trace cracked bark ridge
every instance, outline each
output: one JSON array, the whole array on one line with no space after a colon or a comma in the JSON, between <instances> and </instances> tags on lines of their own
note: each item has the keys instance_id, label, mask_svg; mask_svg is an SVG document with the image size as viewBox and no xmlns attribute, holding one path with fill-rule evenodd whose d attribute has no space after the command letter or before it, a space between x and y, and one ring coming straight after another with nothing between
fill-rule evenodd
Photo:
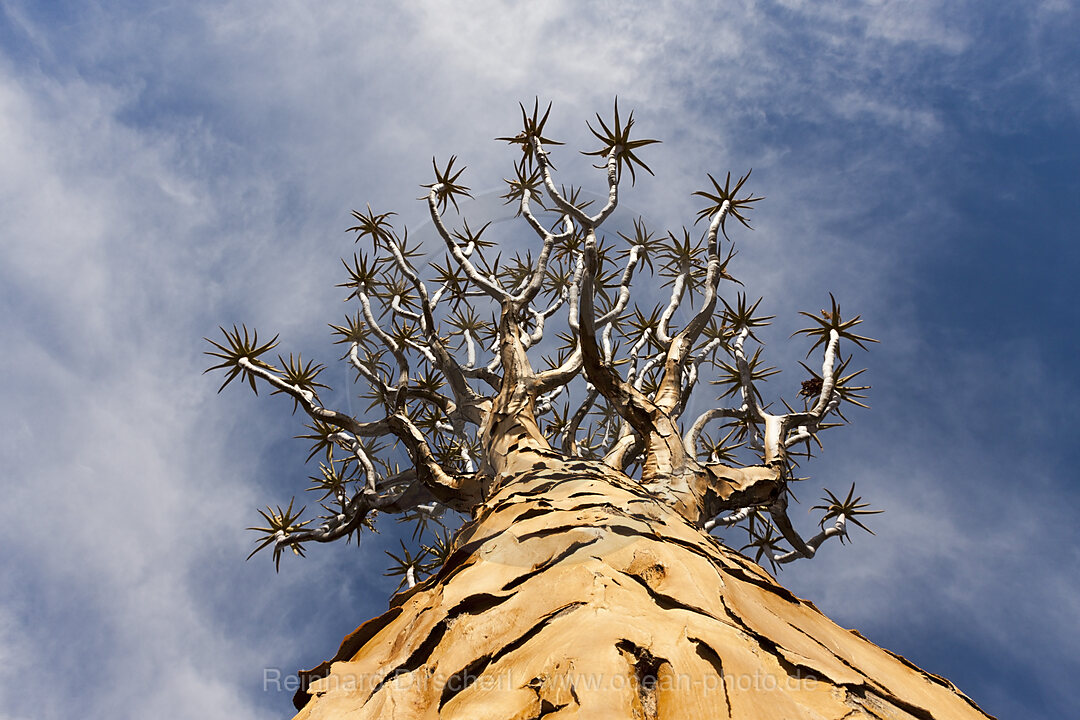
<instances>
[{"instance_id":1,"label":"cracked bark ridge","mask_svg":"<svg viewBox=\"0 0 1080 720\"><path fill-rule=\"evenodd\" d=\"M833 623L812 605L786 591L762 568L708 536L634 480L597 461L546 461L504 480L457 537L455 550L438 574L395 598L392 608L348 636L335 658L303 676L308 686L297 694L298 720L389 718L521 719L564 718L670 720L694 718L792 718L972 719L989 717L951 683Z\"/></svg>"}]
</instances>

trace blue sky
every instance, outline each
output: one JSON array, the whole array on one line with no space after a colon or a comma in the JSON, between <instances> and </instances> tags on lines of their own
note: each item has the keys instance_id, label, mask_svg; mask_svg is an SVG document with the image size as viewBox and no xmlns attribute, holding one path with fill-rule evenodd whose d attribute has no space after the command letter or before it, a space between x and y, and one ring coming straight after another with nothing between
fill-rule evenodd
<instances>
[{"instance_id":1,"label":"blue sky","mask_svg":"<svg viewBox=\"0 0 1080 720\"><path fill-rule=\"evenodd\" d=\"M821 308L831 290L883 342L866 357L874 407L832 438L811 470L817 483L844 488L852 481L884 513L868 534L783 571L780 580L841 623L951 680L998 717L1065 717L1080 703L1080 540L1071 509L1077 505L1078 302L1080 200L1080 9L1065 0L1038 2L726 2L708 12L691 3L319 3L317 10L286 0L166 3L0 1L0 340L9 374L0 419L4 521L0 528L0 718L127 717L288 717L291 693L264 690L264 669L311 667L333 653L343 635L384 608L392 582L381 576L391 531L354 546L317 547L304 562L247 561L256 507L300 493L308 470L287 401L217 388L219 378L203 375L202 337L234 322L281 334L284 346L330 363L337 356L325 325L342 317L339 257L351 251L348 210L370 205L420 227L419 183L429 182L430 157L459 154L473 189L495 190L516 156L492 137L517 132L519 101L553 100L553 136L587 150L585 121L619 97L645 135L665 141L643 155L658 177L641 179L624 201L660 226L676 228L692 219L705 175L754 168L755 232L739 234L735 272L778 318L768 357L796 381L798 310ZM588 186L602 180L566 150L567 172Z\"/></svg>"}]
</instances>

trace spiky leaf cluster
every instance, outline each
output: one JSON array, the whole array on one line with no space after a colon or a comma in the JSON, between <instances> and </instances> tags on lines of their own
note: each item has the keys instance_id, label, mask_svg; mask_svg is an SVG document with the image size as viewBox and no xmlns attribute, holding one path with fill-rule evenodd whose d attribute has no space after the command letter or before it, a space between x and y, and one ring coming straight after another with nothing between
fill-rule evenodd
<instances>
[{"instance_id":1,"label":"spiky leaf cluster","mask_svg":"<svg viewBox=\"0 0 1080 720\"><path fill-rule=\"evenodd\" d=\"M864 391L868 390L870 386L866 385L861 386L853 385L851 381L866 371L865 368L849 373L848 368L853 355L841 360L835 371L836 378L833 390L834 395L842 402L849 403L864 408L869 407L861 401L867 397ZM804 363L800 362L803 367L811 376L808 380L803 381L799 394L804 397L808 407L817 397L823 388L823 379L819 373ZM838 407L836 413L846 421Z\"/></svg>"},{"instance_id":2,"label":"spiky leaf cluster","mask_svg":"<svg viewBox=\"0 0 1080 720\"><path fill-rule=\"evenodd\" d=\"M521 216L521 202L527 191L530 202L536 202L543 209L542 175L539 168L528 164L527 159L523 159L515 165L515 174L514 178L504 180L507 184L508 188L507 192L500 196L505 200L505 204L511 204L515 206L515 216Z\"/></svg>"},{"instance_id":3,"label":"spiky leaf cluster","mask_svg":"<svg viewBox=\"0 0 1080 720\"><path fill-rule=\"evenodd\" d=\"M285 382L302 390L315 393L317 388L329 389L329 386L317 381L318 376L325 370L325 366L309 360L306 364L298 353L295 357L290 353L287 361L280 355L278 356L282 369L280 373ZM294 398L294 413L299 406L299 401ZM271 394L279 394L286 391L278 389Z\"/></svg>"},{"instance_id":4,"label":"spiky leaf cluster","mask_svg":"<svg viewBox=\"0 0 1080 720\"><path fill-rule=\"evenodd\" d=\"M823 526L831 520L842 517L874 535L857 517L867 515L878 514L884 511L878 510L868 510L869 503L862 502L862 496L854 496L855 486L854 482L845 498L841 500L829 490L825 490L827 497L821 499L824 504L816 505L813 509L826 511L819 524Z\"/></svg>"},{"instance_id":5,"label":"spiky leaf cluster","mask_svg":"<svg viewBox=\"0 0 1080 720\"><path fill-rule=\"evenodd\" d=\"M258 391L254 375L240 363L243 359L256 366L275 371L275 367L259 358L277 345L277 334L268 342L260 344L256 330L249 331L244 324L241 331L234 325L230 332L223 327L219 328L225 337L225 344L207 338L203 338L218 350L204 353L223 360L218 364L212 366L203 373L219 369L227 369L226 378L218 390L219 393L237 377L249 382L251 389L258 395Z\"/></svg>"},{"instance_id":6,"label":"spiky leaf cluster","mask_svg":"<svg viewBox=\"0 0 1080 720\"><path fill-rule=\"evenodd\" d=\"M681 276L685 278L685 288L691 301L693 300L695 292L701 285L706 277L705 261L707 250L703 242L704 238L692 239L689 230L683 226L680 238L669 231L668 236L669 242L665 244L662 250L664 261L659 272L662 277L666 278L664 286L669 287Z\"/></svg>"},{"instance_id":7,"label":"spiky leaf cluster","mask_svg":"<svg viewBox=\"0 0 1080 720\"><path fill-rule=\"evenodd\" d=\"M636 183L635 164L653 175L653 171L636 155L635 151L645 146L661 142L654 139L631 139L631 130L634 123L633 110L624 123L620 119L617 97L614 107L614 117L610 127L599 114L595 115L600 129L588 125L589 129L602 144L600 149L590 152L583 152L584 155L606 157L613 151L617 162L618 173L621 175L624 166L630 170L632 185Z\"/></svg>"},{"instance_id":8,"label":"spiky leaf cluster","mask_svg":"<svg viewBox=\"0 0 1080 720\"><path fill-rule=\"evenodd\" d=\"M366 213L361 213L355 210L350 212L359 224L349 228L345 232L357 232L356 243L366 237L370 237L376 247L391 241L393 237L393 228L388 218L397 214L391 212L376 214L368 203Z\"/></svg>"},{"instance_id":9,"label":"spiky leaf cluster","mask_svg":"<svg viewBox=\"0 0 1080 720\"><path fill-rule=\"evenodd\" d=\"M523 154L520 168L531 168L535 159L535 144L539 143L544 146L560 145L564 144L544 136L544 127L549 117L552 105L549 103L543 115L539 116L539 101L536 97L531 117L527 112L523 103L519 104L521 110L523 130L513 137L500 137L496 139L520 146Z\"/></svg>"},{"instance_id":10,"label":"spiky leaf cluster","mask_svg":"<svg viewBox=\"0 0 1080 720\"><path fill-rule=\"evenodd\" d=\"M283 551L287 546L297 556L304 557L304 550L300 543L285 543L279 542L287 539L290 534L302 528L312 521L298 522L304 511L303 507L297 511L293 510L294 501L291 500L287 508L283 509L279 506L272 510L268 505L265 511L258 511L266 523L265 527L249 527L248 529L263 534L263 538L259 541L257 546L248 557L249 559L256 553L269 546L273 546L273 559L277 570L280 566L280 558Z\"/></svg>"},{"instance_id":11,"label":"spiky leaf cluster","mask_svg":"<svg viewBox=\"0 0 1080 720\"><path fill-rule=\"evenodd\" d=\"M875 339L853 333L850 329L862 323L860 315L846 321L842 319L839 306L834 296L830 292L831 310L821 310L818 314L802 311L799 314L811 319L816 324L797 331L792 336L804 334L816 340L807 353L807 356L820 346L828 342L832 331L837 332L840 338L849 340L865 350L867 349L864 343L877 343Z\"/></svg>"},{"instance_id":12,"label":"spiky leaf cluster","mask_svg":"<svg viewBox=\"0 0 1080 720\"><path fill-rule=\"evenodd\" d=\"M724 388L724 392L720 394L720 398L732 397L744 387L745 383L744 372L735 361L717 361L719 377L711 382ZM756 399L760 404L762 400L759 385L770 377L780 372L776 367L764 366L761 355L764 348L758 346L747 361L747 367L745 375L749 378Z\"/></svg>"},{"instance_id":13,"label":"spiky leaf cluster","mask_svg":"<svg viewBox=\"0 0 1080 720\"><path fill-rule=\"evenodd\" d=\"M749 303L744 293L738 293L734 305L729 305L727 301L721 297L721 301L723 308L722 318L725 326L730 327L734 334L746 329L750 337L757 339L753 333L753 329L768 326L776 316L770 315L760 315L756 313L763 299L762 297L753 303Z\"/></svg>"},{"instance_id":14,"label":"spiky leaf cluster","mask_svg":"<svg viewBox=\"0 0 1080 720\"><path fill-rule=\"evenodd\" d=\"M768 561L774 572L778 569L777 557L789 551L783 544L784 539L769 519L759 511L755 509L749 516L745 528L749 536L749 542L740 548L740 552L750 550L754 552L754 560L760 564L763 558Z\"/></svg>"},{"instance_id":15,"label":"spiky leaf cluster","mask_svg":"<svg viewBox=\"0 0 1080 720\"><path fill-rule=\"evenodd\" d=\"M457 182L465 168L461 168L455 172L453 168L457 156L451 156L445 168L441 171L434 156L432 162L436 181L422 186L431 189L435 189L439 210L445 210L448 201L453 204L456 211L460 211L457 201L457 197L472 197L467 187Z\"/></svg>"},{"instance_id":16,"label":"spiky leaf cluster","mask_svg":"<svg viewBox=\"0 0 1080 720\"><path fill-rule=\"evenodd\" d=\"M726 239L726 221L728 217L733 217L748 229L752 229L744 213L750 209L753 204L760 201L763 197L749 194L739 197L739 193L745 183L749 179L751 172L749 171L736 181L735 186L731 186L731 173L727 173L723 187L711 174L707 175L713 186L712 191L698 191L693 194L704 198L710 203L698 213L696 221L709 220L719 212L726 203L728 207L727 213L721 221L721 229Z\"/></svg>"}]
</instances>

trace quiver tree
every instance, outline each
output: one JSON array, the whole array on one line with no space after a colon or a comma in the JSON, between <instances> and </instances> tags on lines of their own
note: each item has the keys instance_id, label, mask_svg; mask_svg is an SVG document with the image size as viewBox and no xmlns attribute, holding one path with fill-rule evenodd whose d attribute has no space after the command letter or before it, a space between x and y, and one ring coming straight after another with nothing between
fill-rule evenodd
<instances>
[{"instance_id":1,"label":"quiver tree","mask_svg":"<svg viewBox=\"0 0 1080 720\"><path fill-rule=\"evenodd\" d=\"M302 717L570 717L652 718L759 717L986 717L954 687L836 625L774 582L769 573L710 534L723 530L772 567L811 557L833 536L841 541L869 510L853 490L825 493L816 532L797 529L787 511L799 464L812 456L822 432L845 422L844 407L864 399L849 353L874 341L855 332L861 318L844 315L831 295L829 310L805 312L810 352L820 358L787 401L765 403L760 386L777 371L763 364L757 330L771 320L740 292L727 268L736 253L726 231L734 223L749 227L747 215L760 198L743 189L750 175L709 182L693 227L660 234L635 221L632 232L606 234L626 172L651 171L637 153L655 140L632 138L633 116L590 124L608 190L602 202L582 199L580 188L557 185L543 115L537 102L517 135L502 138L521 152L505 195L530 239L490 237L489 226L447 221L448 210L470 194L454 157L435 169L423 199L445 251L431 263L393 222L394 213L354 212L359 250L344 263L354 312L333 328L369 404L360 416L326 408L319 397L322 366L295 356L269 358L277 339L262 344L253 330L232 327L210 353L227 376L289 396L306 414L318 472L312 479L323 512L310 520L291 503L264 510L257 550L270 549L276 565L284 553L362 533L380 512L415 521L417 545L390 554L401 583L388 611L348 636L334 659L307 673L296 701ZM466 521L452 534L454 512Z\"/></svg>"}]
</instances>

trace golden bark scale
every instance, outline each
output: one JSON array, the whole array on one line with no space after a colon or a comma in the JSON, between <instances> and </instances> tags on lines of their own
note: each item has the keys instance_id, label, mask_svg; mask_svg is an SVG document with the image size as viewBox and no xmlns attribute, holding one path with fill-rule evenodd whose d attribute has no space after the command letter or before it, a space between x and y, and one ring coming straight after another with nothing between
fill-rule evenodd
<instances>
[{"instance_id":1,"label":"golden bark scale","mask_svg":"<svg viewBox=\"0 0 1080 720\"><path fill-rule=\"evenodd\" d=\"M362 625L346 639L335 659L304 675L311 687L298 693L299 720L390 718L397 720L448 718L504 720L559 719L835 718L960 719L989 717L948 681L928 673L829 620L809 602L797 598L754 563L705 534L630 478L597 461L543 459L536 467L503 479L456 538L456 549L437 576L394 598L390 611Z\"/></svg>"}]
</instances>

